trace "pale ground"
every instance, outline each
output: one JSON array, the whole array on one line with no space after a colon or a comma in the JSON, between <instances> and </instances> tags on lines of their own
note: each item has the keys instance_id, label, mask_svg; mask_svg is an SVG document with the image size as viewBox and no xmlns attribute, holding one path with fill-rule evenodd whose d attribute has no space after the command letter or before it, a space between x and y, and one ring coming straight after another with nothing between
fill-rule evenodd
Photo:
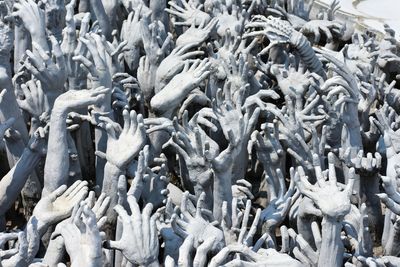
<instances>
[{"instance_id":1,"label":"pale ground","mask_svg":"<svg viewBox=\"0 0 400 267\"><path fill-rule=\"evenodd\" d=\"M357 16L359 22L378 30L383 31L383 24L386 23L396 31L396 36L399 41L400 39L400 0L362 0L358 1L348 0L340 0L341 11L352 14ZM333 0L318 0L318 2L329 4Z\"/></svg>"}]
</instances>

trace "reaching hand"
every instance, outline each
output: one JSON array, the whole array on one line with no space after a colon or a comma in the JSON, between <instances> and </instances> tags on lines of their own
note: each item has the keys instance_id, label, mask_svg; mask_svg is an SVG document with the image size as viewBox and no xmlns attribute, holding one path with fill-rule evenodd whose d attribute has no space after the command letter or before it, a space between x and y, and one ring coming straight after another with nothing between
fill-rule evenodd
<instances>
[{"instance_id":1,"label":"reaching hand","mask_svg":"<svg viewBox=\"0 0 400 267\"><path fill-rule=\"evenodd\" d=\"M307 177L301 169L294 175L295 181L301 193L313 200L313 201L321 211L323 215L332 218L341 218L350 211L350 197L352 194L352 190L354 182L355 171L353 168L349 170L349 180L344 190L338 187L334 161L334 156L331 152L328 156L329 164L329 181L327 182L324 178L320 168L315 168L317 180L317 184L313 185L307 181ZM331 199L335 199L334 203Z\"/></svg>"},{"instance_id":2,"label":"reaching hand","mask_svg":"<svg viewBox=\"0 0 400 267\"><path fill-rule=\"evenodd\" d=\"M176 2L170 1L168 3L171 7L173 9L165 9L167 12L180 18L184 20L185 21L179 22L175 22L175 25L184 25L188 26L191 25L194 21L195 25L199 25L204 22L204 23L208 23L211 19L210 15L203 11L197 6L194 6L189 3L189 1L184 0L180 2L184 5L184 8L180 7Z\"/></svg>"},{"instance_id":3,"label":"reaching hand","mask_svg":"<svg viewBox=\"0 0 400 267\"><path fill-rule=\"evenodd\" d=\"M193 245L195 249L201 246L202 242L208 239L208 237L214 237L214 242L212 246L211 250L214 251L221 249L224 245L224 239L223 232L205 219L203 215L205 208L205 196L206 196L203 192L198 199L196 209L189 209L192 204L189 199L189 193L185 192L183 196L180 209L182 216L178 217L175 213L172 218L172 227L176 234L183 238L187 238L190 234L193 238ZM189 212L192 210L193 213Z\"/></svg>"},{"instance_id":4,"label":"reaching hand","mask_svg":"<svg viewBox=\"0 0 400 267\"><path fill-rule=\"evenodd\" d=\"M64 93L57 98L55 102L54 106L63 110L69 111L72 109L79 109L91 105L96 104L100 104L104 101L105 95L110 93L111 91L109 88L100 87L90 90L71 90Z\"/></svg>"},{"instance_id":5,"label":"reaching hand","mask_svg":"<svg viewBox=\"0 0 400 267\"><path fill-rule=\"evenodd\" d=\"M32 117L38 118L44 113L48 113L51 109L48 98L42 89L42 84L40 81L36 81L30 80L25 84L21 84L21 88L24 94L25 99L21 100L22 99L17 99L18 104L20 108L30 113Z\"/></svg>"},{"instance_id":6,"label":"reaching hand","mask_svg":"<svg viewBox=\"0 0 400 267\"><path fill-rule=\"evenodd\" d=\"M105 158L109 162L116 166L123 171L132 160L137 155L144 145L146 140L146 136L143 119L141 114L137 115L135 111L131 111L130 114L126 109L123 112L124 123L124 127L120 133L116 131L112 124L108 123L107 122L105 126L108 134L107 149L106 155L100 152L96 152L98 156Z\"/></svg>"},{"instance_id":7,"label":"reaching hand","mask_svg":"<svg viewBox=\"0 0 400 267\"><path fill-rule=\"evenodd\" d=\"M42 198L37 204L32 214L38 219L39 224L39 228L41 227L45 228L66 218L70 215L74 206L85 198L88 192L87 181L77 181L67 189L67 185L63 185L47 196Z\"/></svg>"},{"instance_id":8,"label":"reaching hand","mask_svg":"<svg viewBox=\"0 0 400 267\"><path fill-rule=\"evenodd\" d=\"M197 28L195 25L195 21L193 21L191 27L190 27L181 35L177 38L176 42L176 46L182 46L194 43L198 46L208 38L216 26L218 22L217 18L213 18L207 25L204 20Z\"/></svg>"},{"instance_id":9,"label":"reaching hand","mask_svg":"<svg viewBox=\"0 0 400 267\"><path fill-rule=\"evenodd\" d=\"M60 46L54 36L49 36L52 44L52 56L49 55L47 51L35 42L32 43L34 50L32 53L30 50L26 50L27 58L24 63L24 65L37 79L41 81L43 88L44 92L53 100L64 91L64 83L66 82L67 78L66 66L63 53L62 52ZM51 58L54 57L55 61Z\"/></svg>"},{"instance_id":10,"label":"reaching hand","mask_svg":"<svg viewBox=\"0 0 400 267\"><path fill-rule=\"evenodd\" d=\"M151 213L153 208L152 204L147 204L141 212L136 199L132 195L128 195L127 200L130 208L131 216L129 216L126 210L119 204L114 207L114 209L121 218L123 231L121 239L116 241L109 241L106 245L110 248L120 250L125 257L132 263L147 266L157 261L159 249L159 245L157 233L156 222L157 213L151 216Z\"/></svg>"},{"instance_id":11,"label":"reaching hand","mask_svg":"<svg viewBox=\"0 0 400 267\"><path fill-rule=\"evenodd\" d=\"M101 244L102 240L99 229L97 225L96 215L86 203L80 205L76 205L69 221L61 230L61 234L64 239L65 247L71 259L71 266L98 266L102 264L102 249Z\"/></svg>"}]
</instances>

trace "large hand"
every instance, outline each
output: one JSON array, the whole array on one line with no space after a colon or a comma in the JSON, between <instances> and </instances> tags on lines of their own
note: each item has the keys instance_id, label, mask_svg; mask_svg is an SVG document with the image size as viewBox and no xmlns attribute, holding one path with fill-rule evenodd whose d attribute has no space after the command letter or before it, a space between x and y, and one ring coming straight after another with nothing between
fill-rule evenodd
<instances>
[{"instance_id":1,"label":"large hand","mask_svg":"<svg viewBox=\"0 0 400 267\"><path fill-rule=\"evenodd\" d=\"M65 246L71 260L71 266L98 266L102 264L102 249L101 244L102 240L99 229L97 225L96 215L86 203L82 203L80 206L76 205L70 220L62 229L61 234L64 238Z\"/></svg>"},{"instance_id":2,"label":"large hand","mask_svg":"<svg viewBox=\"0 0 400 267\"><path fill-rule=\"evenodd\" d=\"M99 87L91 90L71 90L64 93L57 98L54 106L68 111L70 110L83 108L93 104L99 104L104 101L105 95L111 92L110 88Z\"/></svg>"},{"instance_id":3,"label":"large hand","mask_svg":"<svg viewBox=\"0 0 400 267\"><path fill-rule=\"evenodd\" d=\"M72 59L81 62L83 66L89 70L93 84L93 87L98 86L103 86L111 89L112 83L113 68L112 64L111 52L109 44L106 42L105 37L98 34L92 33L86 33L84 37L80 37L79 40L86 46L93 61L88 60L87 58L81 55L77 55ZM111 105L111 94L109 94L109 101L106 102L107 105Z\"/></svg>"},{"instance_id":4,"label":"large hand","mask_svg":"<svg viewBox=\"0 0 400 267\"><path fill-rule=\"evenodd\" d=\"M45 38L45 28L46 30L44 11L38 7L36 3L32 0L23 0L13 5L16 11L11 14L16 17L22 20L24 27L28 30L31 35L33 40L39 42L38 38L39 39Z\"/></svg>"},{"instance_id":5,"label":"large hand","mask_svg":"<svg viewBox=\"0 0 400 267\"><path fill-rule=\"evenodd\" d=\"M197 249L201 244L205 240L209 237L215 237L214 242L212 246L212 250L215 251L220 249L225 245L223 232L209 222L203 217L203 213L205 209L205 193L202 193L198 199L195 214L191 214L189 207L190 207L189 194L188 192L185 192L182 199L181 206L181 210L182 216L180 219L177 215L173 215L172 220L172 226L176 234L177 234L183 238L185 238L190 235L194 238L193 245Z\"/></svg>"},{"instance_id":6,"label":"large hand","mask_svg":"<svg viewBox=\"0 0 400 267\"><path fill-rule=\"evenodd\" d=\"M126 62L131 70L137 69L139 65L140 52L140 48L143 44L141 34L140 16L141 14L142 5L139 5L136 10L131 12L128 16L126 20L124 20L121 30L121 41L127 41L127 49L124 53L124 57Z\"/></svg>"},{"instance_id":7,"label":"large hand","mask_svg":"<svg viewBox=\"0 0 400 267\"><path fill-rule=\"evenodd\" d=\"M123 231L121 239L116 241L109 241L106 245L110 248L120 250L125 257L132 263L144 266L148 266L157 262L159 247L156 224L157 213L151 216L151 213L153 208L152 204L147 204L141 213L136 199L130 194L127 199L132 216L129 216L126 210L119 204L114 207L115 210L121 218Z\"/></svg>"},{"instance_id":8,"label":"large hand","mask_svg":"<svg viewBox=\"0 0 400 267\"><path fill-rule=\"evenodd\" d=\"M211 173L210 164L204 153L205 151L209 151L209 145L206 137L201 134L198 127L189 127L187 123L182 126L180 126L175 119L174 124L175 128L171 138L168 142L163 145L163 147L172 146L184 161L189 173L189 178L195 188L200 189L203 191L210 186Z\"/></svg>"},{"instance_id":9,"label":"large hand","mask_svg":"<svg viewBox=\"0 0 400 267\"><path fill-rule=\"evenodd\" d=\"M301 168L299 168L299 172L296 173L294 177L299 190L304 195L313 200L313 201L321 211L323 215L329 218L340 218L347 214L350 210L350 197L352 193L352 189L354 184L354 180L355 172L353 168L349 170L349 180L344 190L338 187L335 169L333 152L328 154L329 168L329 182L326 182L321 171L321 168L315 168L317 180L317 184L313 185L308 182L307 178ZM335 199L335 201L331 201L331 199Z\"/></svg>"},{"instance_id":10,"label":"large hand","mask_svg":"<svg viewBox=\"0 0 400 267\"><path fill-rule=\"evenodd\" d=\"M109 123L106 124L106 129L108 134L107 149L106 155L103 153L96 152L96 154L102 157L107 159L107 161L121 169L125 169L132 160L137 155L144 145L146 140L146 136L143 119L141 114L137 115L135 111L131 111L130 114L127 110L123 110L124 126L121 133L116 133L116 129Z\"/></svg>"},{"instance_id":11,"label":"large hand","mask_svg":"<svg viewBox=\"0 0 400 267\"><path fill-rule=\"evenodd\" d=\"M297 94L304 95L311 83L310 77L310 73L305 73L301 70L298 70L294 67L290 66L290 68L281 69L277 66L271 66L271 73L276 77L279 86L281 90L284 94L293 97L295 97Z\"/></svg>"},{"instance_id":12,"label":"large hand","mask_svg":"<svg viewBox=\"0 0 400 267\"><path fill-rule=\"evenodd\" d=\"M194 21L192 23L191 27L190 27L181 35L177 38L176 42L176 46L183 46L188 44L195 43L196 43L198 47L203 42L209 37L211 33L214 29L218 22L217 18L213 18L207 25L204 21L197 27L196 28Z\"/></svg>"},{"instance_id":13,"label":"large hand","mask_svg":"<svg viewBox=\"0 0 400 267\"><path fill-rule=\"evenodd\" d=\"M155 87L155 91L157 92L161 91L170 80L183 69L185 64L185 60L190 59L194 57L203 55L205 53L202 51L195 51L189 52L189 50L194 48L198 45L195 43L191 43L183 46L178 46L173 49L170 54L161 61L156 73Z\"/></svg>"},{"instance_id":14,"label":"large hand","mask_svg":"<svg viewBox=\"0 0 400 267\"><path fill-rule=\"evenodd\" d=\"M270 196L269 203L267 208L263 209L261 213L261 218L263 225L263 231L273 234L277 226L282 223L286 216L292 204L297 198L299 194L294 195L295 191L293 177L292 178L290 184L289 188L286 192L285 179L281 171L278 168L277 173L277 177L266 177L267 183L270 187L269 189ZM295 170L291 169L292 176L294 171ZM274 180L278 177L278 181ZM275 184L279 182L279 185Z\"/></svg>"},{"instance_id":15,"label":"large hand","mask_svg":"<svg viewBox=\"0 0 400 267\"><path fill-rule=\"evenodd\" d=\"M150 104L154 111L162 114L168 111L172 112L177 105L194 89L210 74L209 67L210 69L210 64L207 59L201 60L196 60L189 68L189 61L185 61L185 66L182 72L173 77L169 83L159 92L152 98Z\"/></svg>"},{"instance_id":16,"label":"large hand","mask_svg":"<svg viewBox=\"0 0 400 267\"><path fill-rule=\"evenodd\" d=\"M260 217L261 209L257 209L257 210L250 228L247 232L249 220L251 207L251 200L247 200L245 206L246 206L244 211L241 211L238 206L238 199L233 197L232 202L232 208L231 215L228 211L227 202L223 202L222 209L223 219L221 223L222 228L224 233L225 241L226 245L237 244L244 244L248 246L253 245L253 239L256 232Z\"/></svg>"},{"instance_id":17,"label":"large hand","mask_svg":"<svg viewBox=\"0 0 400 267\"><path fill-rule=\"evenodd\" d=\"M183 22L176 22L175 25L184 25L188 26L192 24L194 21L195 25L199 25L203 22L208 23L211 19L210 15L199 9L201 8L194 6L189 3L189 1L184 0L180 2L184 5L184 8L180 7L176 2L170 1L167 3L174 9L165 9L167 12L180 18L184 20Z\"/></svg>"},{"instance_id":18,"label":"large hand","mask_svg":"<svg viewBox=\"0 0 400 267\"><path fill-rule=\"evenodd\" d=\"M306 35L311 34L312 34L314 38L313 40L315 44L318 44L320 40L321 35L320 32L324 33L326 37L326 43L328 43L332 42L333 38L332 33L336 35L336 36L340 36L343 34L345 27L342 23L336 21L322 20L313 20L309 21L303 25L300 31L301 32Z\"/></svg>"},{"instance_id":19,"label":"large hand","mask_svg":"<svg viewBox=\"0 0 400 267\"><path fill-rule=\"evenodd\" d=\"M7 250L0 250L1 256L1 266L8 267L21 267L28 266L30 262L28 262L28 242L25 233L22 231L18 233L2 233L0 236L0 240L4 243L13 240L18 239L18 247Z\"/></svg>"},{"instance_id":20,"label":"large hand","mask_svg":"<svg viewBox=\"0 0 400 267\"><path fill-rule=\"evenodd\" d=\"M61 50L65 56L66 66L68 77L68 89L80 89L86 83L87 77L87 73L81 66L80 62L73 59L75 55L80 55L84 53L86 48L84 44L80 41L80 37L84 37L89 30L90 14L89 12L84 14L80 24L79 35L77 34L75 21L74 16L75 0L72 0L66 7L67 12L65 18L66 26L63 32L63 40L61 44Z\"/></svg>"},{"instance_id":21,"label":"large hand","mask_svg":"<svg viewBox=\"0 0 400 267\"><path fill-rule=\"evenodd\" d=\"M48 56L48 51L47 51L34 41L32 45L34 49L32 53L30 50L26 50L27 58L24 64L29 71L38 79L42 82L43 89L46 94L53 99L64 91L64 83L66 82L67 78L66 66L63 53L62 52L60 46L54 36L49 36L52 44L52 56ZM53 61L52 57L56 59Z\"/></svg>"}]
</instances>

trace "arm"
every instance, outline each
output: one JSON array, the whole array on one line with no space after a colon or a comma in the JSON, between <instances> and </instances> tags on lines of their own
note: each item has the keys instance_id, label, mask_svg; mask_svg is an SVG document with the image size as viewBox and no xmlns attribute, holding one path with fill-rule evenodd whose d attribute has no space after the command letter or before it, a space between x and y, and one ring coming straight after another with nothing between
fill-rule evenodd
<instances>
[{"instance_id":1,"label":"arm","mask_svg":"<svg viewBox=\"0 0 400 267\"><path fill-rule=\"evenodd\" d=\"M50 121L51 127L49 134L48 149L45 165L44 174L44 185L43 194L46 195L58 188L60 186L67 183L69 167L68 149L66 120L68 112L74 109L80 109L89 105L99 103L103 100L104 94L108 93L110 90L103 87L92 90L81 90L77 91L71 90L61 95L56 99L52 114Z\"/></svg>"},{"instance_id":2,"label":"arm","mask_svg":"<svg viewBox=\"0 0 400 267\"><path fill-rule=\"evenodd\" d=\"M322 224L322 240L319 259L318 262L318 266L334 266L338 267L343 265L343 259L344 247L341 238L341 233L343 217L350 211L350 197L353 189L355 172L353 168L349 170L349 180L344 190L340 189L337 185L337 181L334 162L335 160L333 153L328 154L329 171L329 181L325 181L325 179L320 173L320 169L316 168L317 183L313 185L309 183L301 167L298 174L297 172L294 177L299 190L304 195L312 200L321 211L323 217ZM335 201L330 200L335 199Z\"/></svg>"},{"instance_id":3,"label":"arm","mask_svg":"<svg viewBox=\"0 0 400 267\"><path fill-rule=\"evenodd\" d=\"M49 51L49 47L47 43L45 29L46 31L45 19L45 15L43 10L39 8L37 4L33 1L28 0L24 0L14 4L16 11L11 14L18 17L22 20L24 26L29 32L33 41L39 44L45 51Z\"/></svg>"},{"instance_id":4,"label":"arm","mask_svg":"<svg viewBox=\"0 0 400 267\"><path fill-rule=\"evenodd\" d=\"M90 4L91 10L94 13L102 31L102 32L107 39L107 40L111 41L112 39L111 32L112 32L110 20L105 11L103 3L101 0L90 0Z\"/></svg>"},{"instance_id":5,"label":"arm","mask_svg":"<svg viewBox=\"0 0 400 267\"><path fill-rule=\"evenodd\" d=\"M33 151L29 149L25 149L21 157L18 161L8 173L1 179L0 184L0 216L4 215L18 197L28 178L31 173L32 173L42 157L38 152Z\"/></svg>"},{"instance_id":6,"label":"arm","mask_svg":"<svg viewBox=\"0 0 400 267\"><path fill-rule=\"evenodd\" d=\"M107 218L110 223L114 223L116 219L116 215L114 211L113 213L112 207L117 203L118 197L117 192L118 194L118 180L119 176L123 174L125 170L122 170L118 167L108 162L105 164L104 173L104 178L102 186L102 193L104 193L111 197L111 201L112 205L110 205L109 213L108 211Z\"/></svg>"},{"instance_id":7,"label":"arm","mask_svg":"<svg viewBox=\"0 0 400 267\"><path fill-rule=\"evenodd\" d=\"M342 226L341 221L337 220L338 219L332 217L324 216L322 222L322 241L321 245L319 258L318 262L318 266L322 267L323 266L342 266L343 262L343 257L344 249L343 244L341 238L341 232Z\"/></svg>"},{"instance_id":8,"label":"arm","mask_svg":"<svg viewBox=\"0 0 400 267\"><path fill-rule=\"evenodd\" d=\"M397 220L393 225L393 226L391 230L391 234L390 234L386 244L385 243L384 250L384 255L389 256L398 256L400 251L399 252L400 244L400 231L399 220Z\"/></svg>"},{"instance_id":9,"label":"arm","mask_svg":"<svg viewBox=\"0 0 400 267\"><path fill-rule=\"evenodd\" d=\"M57 266L57 263L62 262L65 252L65 247L64 240L62 236L59 236L53 239L50 239L49 244L47 248L46 253L44 256L43 261L44 263L49 265L50 266Z\"/></svg>"},{"instance_id":10,"label":"arm","mask_svg":"<svg viewBox=\"0 0 400 267\"><path fill-rule=\"evenodd\" d=\"M48 148L44 171L44 186L43 193L45 196L63 184L67 184L69 165L68 151L66 122L68 111L62 108L58 105L56 100L55 106L52 111L50 122L51 128L49 133Z\"/></svg>"},{"instance_id":11,"label":"arm","mask_svg":"<svg viewBox=\"0 0 400 267\"><path fill-rule=\"evenodd\" d=\"M110 207L107 217L111 222L115 221L115 214L112 209L117 203L118 179L121 174L125 173L129 163L136 157L144 145L146 140L146 136L143 119L141 114L137 115L135 111L128 112L127 110L123 110L124 126L120 134L118 131L118 125L109 120L106 121L106 129L108 134L107 149L107 153L105 154L99 151L96 152L97 155L107 160L104 171L105 173L102 188L102 192L111 197L110 202Z\"/></svg>"}]
</instances>

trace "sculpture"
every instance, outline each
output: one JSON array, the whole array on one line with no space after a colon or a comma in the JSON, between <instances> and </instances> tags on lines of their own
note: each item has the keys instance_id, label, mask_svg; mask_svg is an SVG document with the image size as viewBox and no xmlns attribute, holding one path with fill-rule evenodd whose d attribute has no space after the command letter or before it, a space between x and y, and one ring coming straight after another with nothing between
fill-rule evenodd
<instances>
[{"instance_id":1,"label":"sculpture","mask_svg":"<svg viewBox=\"0 0 400 267\"><path fill-rule=\"evenodd\" d=\"M0 266L278 266L398 266L400 262L400 193L399 189L400 169L398 162L400 150L399 89L395 88L399 58L394 31L387 26L382 41L372 32L360 32L346 27L336 16L339 6L336 0L325 10L318 11L309 0L227 1L91 0L67 1L0 0L0 128L1 143L0 220Z\"/></svg>"}]
</instances>

